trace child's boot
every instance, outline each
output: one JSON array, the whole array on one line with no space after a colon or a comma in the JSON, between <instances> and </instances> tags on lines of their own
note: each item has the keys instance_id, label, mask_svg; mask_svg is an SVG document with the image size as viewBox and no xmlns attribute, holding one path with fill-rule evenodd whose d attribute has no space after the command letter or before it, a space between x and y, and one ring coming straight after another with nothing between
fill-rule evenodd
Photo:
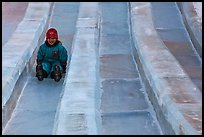
<instances>
[{"instance_id":1,"label":"child's boot","mask_svg":"<svg viewBox=\"0 0 204 137\"><path fill-rule=\"evenodd\" d=\"M42 81L44 77L43 74L43 69L41 64L39 65L37 65L36 68L36 76L40 82L41 81Z\"/></svg>"},{"instance_id":2,"label":"child's boot","mask_svg":"<svg viewBox=\"0 0 204 137\"><path fill-rule=\"evenodd\" d=\"M56 65L54 67L54 79L56 82L60 81L61 77L60 67Z\"/></svg>"}]
</instances>

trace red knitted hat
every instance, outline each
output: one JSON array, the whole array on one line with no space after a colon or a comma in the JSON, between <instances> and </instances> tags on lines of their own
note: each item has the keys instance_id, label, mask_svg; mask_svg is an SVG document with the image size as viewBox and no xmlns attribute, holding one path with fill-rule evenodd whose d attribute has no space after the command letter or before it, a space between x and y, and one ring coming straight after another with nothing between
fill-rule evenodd
<instances>
[{"instance_id":1,"label":"red knitted hat","mask_svg":"<svg viewBox=\"0 0 204 137\"><path fill-rule=\"evenodd\" d=\"M58 40L58 34L56 29L55 28L52 28L48 29L48 30L46 34L46 40L50 38L54 38Z\"/></svg>"}]
</instances>

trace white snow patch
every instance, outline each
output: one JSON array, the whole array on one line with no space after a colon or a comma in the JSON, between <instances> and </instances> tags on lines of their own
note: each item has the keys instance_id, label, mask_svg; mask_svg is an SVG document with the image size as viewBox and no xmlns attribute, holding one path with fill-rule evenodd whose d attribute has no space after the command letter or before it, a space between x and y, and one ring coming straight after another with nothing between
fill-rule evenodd
<instances>
[{"instance_id":1,"label":"white snow patch","mask_svg":"<svg viewBox=\"0 0 204 137\"><path fill-rule=\"evenodd\" d=\"M202 2L193 2L193 5L196 12L198 16L199 20L201 20L202 23Z\"/></svg>"}]
</instances>

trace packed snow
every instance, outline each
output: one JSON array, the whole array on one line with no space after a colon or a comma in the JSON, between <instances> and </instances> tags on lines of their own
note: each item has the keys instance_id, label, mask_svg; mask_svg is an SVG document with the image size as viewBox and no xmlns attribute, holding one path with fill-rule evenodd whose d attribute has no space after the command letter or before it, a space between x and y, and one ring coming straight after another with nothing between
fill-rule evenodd
<instances>
[{"instance_id":1,"label":"packed snow","mask_svg":"<svg viewBox=\"0 0 204 137\"><path fill-rule=\"evenodd\" d=\"M199 21L200 19L202 23L202 2L193 2L193 5L197 14L199 18Z\"/></svg>"}]
</instances>

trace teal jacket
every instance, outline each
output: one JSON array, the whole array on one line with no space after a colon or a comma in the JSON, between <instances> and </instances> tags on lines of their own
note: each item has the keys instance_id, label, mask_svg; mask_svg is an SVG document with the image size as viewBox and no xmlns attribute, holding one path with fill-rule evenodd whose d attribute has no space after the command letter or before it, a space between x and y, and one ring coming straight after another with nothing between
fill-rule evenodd
<instances>
[{"instance_id":1,"label":"teal jacket","mask_svg":"<svg viewBox=\"0 0 204 137\"><path fill-rule=\"evenodd\" d=\"M56 43L55 45L51 46L45 42L39 47L39 50L37 54L37 60L39 60L41 62L49 62L51 63L60 61L59 62L61 63L66 62L68 58L67 51L63 45L62 46L61 42Z\"/></svg>"}]
</instances>

